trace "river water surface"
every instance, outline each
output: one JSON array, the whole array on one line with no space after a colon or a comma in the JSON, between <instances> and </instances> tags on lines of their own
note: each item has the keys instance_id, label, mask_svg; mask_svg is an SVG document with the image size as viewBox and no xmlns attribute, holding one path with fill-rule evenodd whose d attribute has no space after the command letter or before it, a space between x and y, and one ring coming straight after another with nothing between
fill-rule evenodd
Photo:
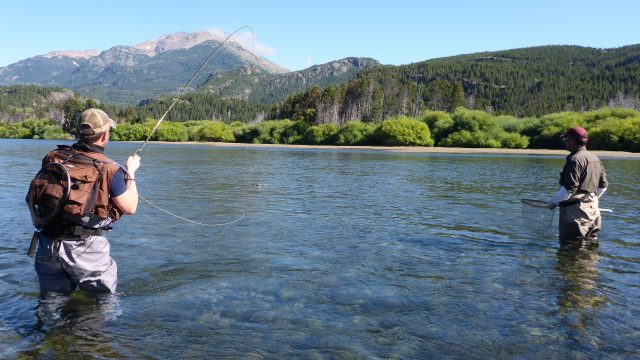
<instances>
[{"instance_id":1,"label":"river water surface","mask_svg":"<svg viewBox=\"0 0 640 360\"><path fill-rule=\"evenodd\" d=\"M123 218L108 235L119 270L119 295L94 300L81 293L41 300L32 259L25 255L32 231L24 197L29 181L38 170L41 158L57 142L0 139L0 358L300 358L304 359L363 358L631 358L640 356L640 185L640 162L636 159L603 158L611 184L600 205L615 211L605 214L599 249L560 252L555 227L533 231L519 198L547 198L556 190L558 174L564 162L563 156L407 154L368 150L295 149L150 144L144 149L137 181L141 196L167 212L201 223L230 225L202 226L179 219L141 200L136 216ZM119 162L134 152L140 144L110 143L106 153Z\"/></svg>"}]
</instances>

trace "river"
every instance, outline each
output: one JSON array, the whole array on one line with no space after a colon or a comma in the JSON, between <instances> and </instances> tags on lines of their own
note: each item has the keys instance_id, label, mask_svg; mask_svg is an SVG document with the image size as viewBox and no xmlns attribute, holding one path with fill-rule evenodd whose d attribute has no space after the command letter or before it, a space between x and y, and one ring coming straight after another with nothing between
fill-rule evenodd
<instances>
[{"instance_id":1,"label":"river","mask_svg":"<svg viewBox=\"0 0 640 360\"><path fill-rule=\"evenodd\" d=\"M107 236L119 271L118 296L93 299L80 292L41 301L32 258L25 255L33 231L24 198L30 179L36 174L42 157L57 141L0 140L0 235L0 358L299 358L303 359L364 358L494 358L631 358L640 356L640 184L640 159L603 158L611 184L600 205L614 211L605 214L599 249L569 252L559 251L555 225L533 230L529 212L519 198L548 198L554 191L565 157L536 155L394 153L377 150L297 149L240 146L227 147L187 144L148 144L142 154L142 165L136 177L142 198L136 215L123 218ZM109 143L106 154L122 163L140 144Z\"/></svg>"}]
</instances>

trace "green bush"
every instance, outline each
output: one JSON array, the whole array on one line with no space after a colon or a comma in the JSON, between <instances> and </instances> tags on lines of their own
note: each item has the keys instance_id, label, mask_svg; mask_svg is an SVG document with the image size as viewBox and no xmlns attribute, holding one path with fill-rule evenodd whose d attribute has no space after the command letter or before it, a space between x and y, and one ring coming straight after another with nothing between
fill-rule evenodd
<instances>
[{"instance_id":1,"label":"green bush","mask_svg":"<svg viewBox=\"0 0 640 360\"><path fill-rule=\"evenodd\" d=\"M381 139L384 145L393 146L433 146L434 142L431 138L431 134L429 128L425 123L415 119L403 116L388 119L382 122L379 131Z\"/></svg>"},{"instance_id":2,"label":"green bush","mask_svg":"<svg viewBox=\"0 0 640 360\"><path fill-rule=\"evenodd\" d=\"M441 111L429 111L424 113L421 119L423 121L427 124L432 132L433 138L436 144L439 144L441 140L450 134L453 130L453 120L449 114L445 112Z\"/></svg>"},{"instance_id":3,"label":"green bush","mask_svg":"<svg viewBox=\"0 0 640 360\"><path fill-rule=\"evenodd\" d=\"M218 121L211 121L199 127L194 136L194 141L213 142L234 142L235 138L233 133L228 125L222 122Z\"/></svg>"},{"instance_id":4,"label":"green bush","mask_svg":"<svg viewBox=\"0 0 640 360\"><path fill-rule=\"evenodd\" d=\"M181 122L181 123L185 128L187 135L188 141L196 141L197 133L200 129L201 127L210 122L212 121L210 120L191 120L189 121Z\"/></svg>"},{"instance_id":5,"label":"green bush","mask_svg":"<svg viewBox=\"0 0 640 360\"><path fill-rule=\"evenodd\" d=\"M426 111L421 115L420 120L424 122L428 125L430 129L433 129L436 123L443 121L451 120L451 117L449 113L442 111Z\"/></svg>"},{"instance_id":6,"label":"green bush","mask_svg":"<svg viewBox=\"0 0 640 360\"><path fill-rule=\"evenodd\" d=\"M406 117L391 118L379 124L352 121L340 127L333 124L311 125L306 115L300 120L271 120L252 125L236 121L227 125L209 120L194 120L183 122L163 122L151 140L172 141L235 141L252 143L366 145L382 144L391 146L402 145L447 146L563 149L564 145L559 135L571 127L582 126L590 133L589 149L640 152L640 111L615 108L605 108L585 113L575 112L564 112L549 114L539 118L517 118L507 115L495 116L483 111L458 108L452 115L441 111L426 111L417 119ZM74 139L50 119L44 117L40 119L34 118L12 124L0 123L0 137L32 139ZM145 122L119 124L110 135L113 141L145 141L157 121L149 117Z\"/></svg>"},{"instance_id":7,"label":"green bush","mask_svg":"<svg viewBox=\"0 0 640 360\"><path fill-rule=\"evenodd\" d=\"M229 124L228 124L231 129L232 132L234 132L244 128L247 126L245 123L238 121L234 121Z\"/></svg>"},{"instance_id":8,"label":"green bush","mask_svg":"<svg viewBox=\"0 0 640 360\"><path fill-rule=\"evenodd\" d=\"M290 120L269 120L256 125L257 135L258 136L251 140L255 143L272 144L278 144L283 143L282 134L287 127L294 123Z\"/></svg>"},{"instance_id":9,"label":"green bush","mask_svg":"<svg viewBox=\"0 0 640 360\"><path fill-rule=\"evenodd\" d=\"M116 141L141 141L146 139L151 130L151 127L144 125L146 124L137 123L133 124L118 124L112 131L111 136L111 140Z\"/></svg>"},{"instance_id":10,"label":"green bush","mask_svg":"<svg viewBox=\"0 0 640 360\"><path fill-rule=\"evenodd\" d=\"M309 125L306 121L302 120L294 121L287 119L283 120L270 120L262 122L256 125L238 129L235 133L237 137L238 141L249 143L278 144L296 144L303 143L305 138L307 129Z\"/></svg>"},{"instance_id":11,"label":"green bush","mask_svg":"<svg viewBox=\"0 0 640 360\"><path fill-rule=\"evenodd\" d=\"M513 116L505 115L500 115L502 116L497 116L492 119L498 127L508 132L517 133L522 129L523 123L522 121Z\"/></svg>"},{"instance_id":12,"label":"green bush","mask_svg":"<svg viewBox=\"0 0 640 360\"><path fill-rule=\"evenodd\" d=\"M34 139L38 138L42 139L61 140L73 140L74 138L73 136L65 132L61 127L54 125L49 126L45 127L40 135L34 136Z\"/></svg>"},{"instance_id":13,"label":"green bush","mask_svg":"<svg viewBox=\"0 0 640 360\"><path fill-rule=\"evenodd\" d=\"M0 137L28 139L32 138L35 139L73 139L73 136L64 132L61 127L57 125L50 118L44 118L42 119L29 119L24 121L11 124L0 124Z\"/></svg>"},{"instance_id":14,"label":"green bush","mask_svg":"<svg viewBox=\"0 0 640 360\"><path fill-rule=\"evenodd\" d=\"M315 125L311 126L307 129L305 139L308 144L321 145L333 144L336 140L336 134L338 131L338 127L333 124L322 124L320 125Z\"/></svg>"},{"instance_id":15,"label":"green bush","mask_svg":"<svg viewBox=\"0 0 640 360\"><path fill-rule=\"evenodd\" d=\"M308 129L310 126L308 121L303 119L295 121L284 129L282 133L282 142L286 144L304 144L307 134Z\"/></svg>"},{"instance_id":16,"label":"green bush","mask_svg":"<svg viewBox=\"0 0 640 360\"><path fill-rule=\"evenodd\" d=\"M460 107L452 114L453 124L453 132L465 130L470 132L481 131L486 131L498 127L497 123L492 115L484 111L478 110L470 110Z\"/></svg>"},{"instance_id":17,"label":"green bush","mask_svg":"<svg viewBox=\"0 0 640 360\"><path fill-rule=\"evenodd\" d=\"M592 129L589 133L589 147L592 149L625 151L640 152L640 115L636 115L636 117L610 120L603 124Z\"/></svg>"},{"instance_id":18,"label":"green bush","mask_svg":"<svg viewBox=\"0 0 640 360\"><path fill-rule=\"evenodd\" d=\"M282 142L282 138L281 134L284 128L293 122L290 120L284 120L280 121L274 120L270 120L257 124L255 127L255 136L250 142L257 143L278 144Z\"/></svg>"},{"instance_id":19,"label":"green bush","mask_svg":"<svg viewBox=\"0 0 640 360\"><path fill-rule=\"evenodd\" d=\"M234 141L241 143L254 143L254 139L258 137L259 133L256 126L249 126L241 128L234 131L233 134L236 140Z\"/></svg>"},{"instance_id":20,"label":"green bush","mask_svg":"<svg viewBox=\"0 0 640 360\"><path fill-rule=\"evenodd\" d=\"M523 129L522 133L531 138L530 146L533 148L556 149L561 149L565 147L559 136L568 129L577 126L584 126L583 121L583 115L575 112L562 112L547 115L541 118L539 122L533 122L527 127Z\"/></svg>"},{"instance_id":21,"label":"green bush","mask_svg":"<svg viewBox=\"0 0 640 360\"><path fill-rule=\"evenodd\" d=\"M8 138L17 139L28 139L33 137L33 136L32 132L28 129L24 127L23 127L19 125L21 124L17 123L9 126L7 130L7 136Z\"/></svg>"},{"instance_id":22,"label":"green bush","mask_svg":"<svg viewBox=\"0 0 640 360\"><path fill-rule=\"evenodd\" d=\"M336 145L368 145L373 143L375 134L377 127L375 124L368 123L364 123L360 121L350 121L338 130L336 134Z\"/></svg>"},{"instance_id":23,"label":"green bush","mask_svg":"<svg viewBox=\"0 0 640 360\"><path fill-rule=\"evenodd\" d=\"M639 112L635 110L630 109L616 108L605 108L593 111L584 114L584 122L589 123L593 123L604 120L617 119L624 119L638 116Z\"/></svg>"},{"instance_id":24,"label":"green bush","mask_svg":"<svg viewBox=\"0 0 640 360\"><path fill-rule=\"evenodd\" d=\"M518 133L512 132L508 132L510 133L505 132L503 136L502 135L500 139L501 147L513 149L526 149L529 144L529 138L525 136Z\"/></svg>"},{"instance_id":25,"label":"green bush","mask_svg":"<svg viewBox=\"0 0 640 360\"><path fill-rule=\"evenodd\" d=\"M447 147L457 147L480 148L499 148L503 145L496 139L486 132L481 130L477 130L472 132L467 130L462 130L451 134L443 140L441 145Z\"/></svg>"},{"instance_id":26,"label":"green bush","mask_svg":"<svg viewBox=\"0 0 640 360\"><path fill-rule=\"evenodd\" d=\"M183 142L188 141L189 137L188 132L186 128L182 123L176 122L169 122L163 121L157 129L155 133L151 138L156 141L177 142Z\"/></svg>"}]
</instances>

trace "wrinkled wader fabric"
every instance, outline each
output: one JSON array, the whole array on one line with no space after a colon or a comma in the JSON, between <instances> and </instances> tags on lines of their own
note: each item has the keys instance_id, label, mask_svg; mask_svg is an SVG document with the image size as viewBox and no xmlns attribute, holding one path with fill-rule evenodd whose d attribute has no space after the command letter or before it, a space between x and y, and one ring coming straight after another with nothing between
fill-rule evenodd
<instances>
[{"instance_id":1,"label":"wrinkled wader fabric","mask_svg":"<svg viewBox=\"0 0 640 360\"><path fill-rule=\"evenodd\" d=\"M105 236L90 236L82 240L75 238L70 239L63 236L56 241L41 234L39 238L39 246L36 254L35 269L38 275L41 293L46 293L51 291L67 293L75 290L76 286L85 291L96 294L103 293L115 294L117 283L117 264L110 256L110 245Z\"/></svg>"},{"instance_id":2,"label":"wrinkled wader fabric","mask_svg":"<svg viewBox=\"0 0 640 360\"><path fill-rule=\"evenodd\" d=\"M588 239L597 240L597 233L601 228L601 215L598 208L599 202L597 195L591 194L584 201L568 206L560 206L559 217L559 236L560 240Z\"/></svg>"}]
</instances>

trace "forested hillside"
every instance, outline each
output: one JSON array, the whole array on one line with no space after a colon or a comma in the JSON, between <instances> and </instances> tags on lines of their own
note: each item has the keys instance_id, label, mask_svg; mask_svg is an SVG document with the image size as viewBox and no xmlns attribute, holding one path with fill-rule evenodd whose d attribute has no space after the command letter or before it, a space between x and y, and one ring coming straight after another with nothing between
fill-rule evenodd
<instances>
[{"instance_id":1,"label":"forested hillside","mask_svg":"<svg viewBox=\"0 0 640 360\"><path fill-rule=\"evenodd\" d=\"M365 69L380 66L379 62L373 59L352 57L330 62L325 64L315 65L303 70L279 74L269 73L251 64L232 71L213 73L203 85L199 87L198 91L219 95L224 98L232 98L253 101L264 104L274 103L286 99L289 95L305 91L314 86L324 87L344 83L355 77L357 73Z\"/></svg>"},{"instance_id":2,"label":"forested hillside","mask_svg":"<svg viewBox=\"0 0 640 360\"><path fill-rule=\"evenodd\" d=\"M199 92L186 93L171 111L153 139L169 141L225 141L298 144L459 146L463 147L560 148L559 134L571 126L584 126L592 135L589 146L602 150L640 151L640 55L640 44L616 49L594 49L569 46L551 46L467 55L432 60L405 66L379 66L361 71L354 79L339 85L324 87L316 86L304 92L293 94L280 103L268 105ZM37 86L13 86L0 89L0 137L21 138L67 138L74 132L77 115L88 107L101 107L120 123L113 135L113 140L143 140L173 101L173 97L162 97L124 108L83 97L63 88L41 88Z\"/></svg>"},{"instance_id":3,"label":"forested hillside","mask_svg":"<svg viewBox=\"0 0 640 360\"><path fill-rule=\"evenodd\" d=\"M115 117L125 122L142 122L150 118L158 119L169 107L174 97L162 97L144 102L137 106L121 107L111 104L104 104L92 99L80 96L70 90L61 88L46 88L34 85L17 85L6 87L0 87L0 123L11 123L33 119L50 118L55 124L69 128L73 126L65 125L66 119L72 118L87 107L99 107L104 109ZM267 106L245 101L232 99L223 99L216 95L199 93L191 93L183 96L171 111L167 119L175 121L202 120L211 120L251 122L263 120L268 110Z\"/></svg>"},{"instance_id":4,"label":"forested hillside","mask_svg":"<svg viewBox=\"0 0 640 360\"><path fill-rule=\"evenodd\" d=\"M459 106L487 111L496 114L506 114L518 116L537 116L562 111L587 111L609 106L640 109L640 44L614 49L597 49L572 46L547 46L494 52L478 53L431 60L405 66L393 66L379 67L363 71L353 80L337 86L310 89L304 93L291 96L271 112L269 118L307 118L317 123L343 124L351 120L358 119L368 122L378 122L396 115L418 116L425 110L453 111Z\"/></svg>"},{"instance_id":5,"label":"forested hillside","mask_svg":"<svg viewBox=\"0 0 640 360\"><path fill-rule=\"evenodd\" d=\"M258 122L263 120L268 108L267 106L247 101L232 99L223 99L216 95L197 93L191 93L183 96L176 104L168 116L168 120L178 121L201 120L218 120L228 122L238 121L245 122ZM164 97L142 104L137 107L130 107L120 111L120 116L131 122L140 122L148 118L159 119L169 107L174 98L169 97Z\"/></svg>"},{"instance_id":6,"label":"forested hillside","mask_svg":"<svg viewBox=\"0 0 640 360\"><path fill-rule=\"evenodd\" d=\"M56 120L61 123L64 117L61 105L64 101L76 95L73 91L66 89L54 87L46 88L34 85L15 85L17 86L0 87L0 122L11 123L31 119L38 119L46 117Z\"/></svg>"}]
</instances>

